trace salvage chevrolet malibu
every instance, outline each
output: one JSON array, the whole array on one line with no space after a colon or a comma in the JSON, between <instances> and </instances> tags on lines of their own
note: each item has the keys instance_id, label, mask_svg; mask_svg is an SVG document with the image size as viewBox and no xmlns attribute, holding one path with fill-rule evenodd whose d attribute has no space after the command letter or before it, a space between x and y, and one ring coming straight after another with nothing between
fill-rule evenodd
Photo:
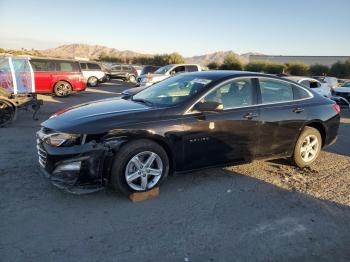
<instances>
[{"instance_id":1,"label":"salvage chevrolet malibu","mask_svg":"<svg viewBox=\"0 0 350 262\"><path fill-rule=\"evenodd\" d=\"M41 168L54 185L71 192L84 192L81 190L94 190L110 184L117 190L127 194L139 191L147 191L160 185L169 174L209 167L225 166L249 162L255 159L289 158L300 168L313 164L322 149L336 140L340 119L339 106L332 101L297 83L269 75L245 72L227 71L208 71L177 75L152 86L127 99L116 98L92 102L61 110L45 121L37 135L37 146Z\"/></svg>"}]
</instances>

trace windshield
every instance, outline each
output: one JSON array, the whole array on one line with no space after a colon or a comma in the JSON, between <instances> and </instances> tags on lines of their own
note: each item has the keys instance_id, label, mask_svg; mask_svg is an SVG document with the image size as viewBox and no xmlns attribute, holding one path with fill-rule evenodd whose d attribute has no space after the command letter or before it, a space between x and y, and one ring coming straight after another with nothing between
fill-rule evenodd
<instances>
[{"instance_id":1,"label":"windshield","mask_svg":"<svg viewBox=\"0 0 350 262\"><path fill-rule=\"evenodd\" d=\"M173 67L172 65L169 65L162 67L155 71L154 73L157 74L164 74Z\"/></svg>"},{"instance_id":2,"label":"windshield","mask_svg":"<svg viewBox=\"0 0 350 262\"><path fill-rule=\"evenodd\" d=\"M146 89L140 92L133 96L132 100L137 101L137 100L157 106L170 106L178 104L188 99L200 91L209 84L213 80L203 78L193 75L178 75L165 80L153 85Z\"/></svg>"},{"instance_id":3,"label":"windshield","mask_svg":"<svg viewBox=\"0 0 350 262\"><path fill-rule=\"evenodd\" d=\"M347 83L345 83L340 87L350 87L350 82L345 82Z\"/></svg>"}]
</instances>

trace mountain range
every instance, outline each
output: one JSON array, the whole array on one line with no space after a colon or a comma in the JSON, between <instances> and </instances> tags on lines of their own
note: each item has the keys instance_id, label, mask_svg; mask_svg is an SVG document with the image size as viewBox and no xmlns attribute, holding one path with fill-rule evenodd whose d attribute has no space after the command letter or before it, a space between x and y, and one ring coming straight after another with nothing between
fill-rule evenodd
<instances>
[{"instance_id":1,"label":"mountain range","mask_svg":"<svg viewBox=\"0 0 350 262\"><path fill-rule=\"evenodd\" d=\"M98 58L102 54L109 56L117 56L126 59L126 60L133 57L146 56L151 56L151 54L144 54L127 50L121 51L114 48L110 48L105 46L96 45L80 44L68 44L66 45L62 45L56 48L52 48L44 50L39 50L43 55L52 57L67 58L87 58L93 60ZM206 65L211 62L215 62L222 63L226 55L232 54L238 58L244 64L249 62L250 55L255 54L261 54L259 53L246 53L241 55L236 53L232 51L219 51L213 53L190 57L186 57L185 60L188 63L194 63L204 65Z\"/></svg>"}]
</instances>

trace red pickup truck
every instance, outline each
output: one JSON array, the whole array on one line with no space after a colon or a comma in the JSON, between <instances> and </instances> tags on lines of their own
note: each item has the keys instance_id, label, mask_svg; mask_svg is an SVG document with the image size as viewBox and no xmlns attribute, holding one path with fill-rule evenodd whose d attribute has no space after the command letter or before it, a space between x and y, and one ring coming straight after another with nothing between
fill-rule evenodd
<instances>
[{"instance_id":1,"label":"red pickup truck","mask_svg":"<svg viewBox=\"0 0 350 262\"><path fill-rule=\"evenodd\" d=\"M34 73L36 93L53 93L57 96L63 97L64 96L69 96L73 92L77 92L86 90L86 81L83 76L79 63L79 62L72 60L53 59L41 58L33 58L30 60Z\"/></svg>"}]
</instances>

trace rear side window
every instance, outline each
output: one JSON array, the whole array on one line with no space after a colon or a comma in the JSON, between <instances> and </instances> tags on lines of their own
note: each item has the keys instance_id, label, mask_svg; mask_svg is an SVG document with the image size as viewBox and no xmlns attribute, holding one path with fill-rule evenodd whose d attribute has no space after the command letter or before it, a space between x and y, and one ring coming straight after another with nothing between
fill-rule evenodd
<instances>
[{"instance_id":1,"label":"rear side window","mask_svg":"<svg viewBox=\"0 0 350 262\"><path fill-rule=\"evenodd\" d=\"M194 72L198 71L198 67L194 65L188 65L190 66L186 66L186 71L189 72Z\"/></svg>"},{"instance_id":2,"label":"rear side window","mask_svg":"<svg viewBox=\"0 0 350 262\"><path fill-rule=\"evenodd\" d=\"M78 62L62 61L57 61L56 63L57 65L56 69L60 72L76 72L80 71L79 63Z\"/></svg>"},{"instance_id":3,"label":"rear side window","mask_svg":"<svg viewBox=\"0 0 350 262\"><path fill-rule=\"evenodd\" d=\"M101 70L101 68L98 64L92 63L87 63L87 66L89 70Z\"/></svg>"},{"instance_id":4,"label":"rear side window","mask_svg":"<svg viewBox=\"0 0 350 262\"><path fill-rule=\"evenodd\" d=\"M259 79L262 103L270 103L277 102L292 101L293 99L293 88L292 84L272 79Z\"/></svg>"},{"instance_id":5,"label":"rear side window","mask_svg":"<svg viewBox=\"0 0 350 262\"><path fill-rule=\"evenodd\" d=\"M310 94L305 90L296 85L293 85L294 99L296 100L300 99L304 99L310 97Z\"/></svg>"}]
</instances>

